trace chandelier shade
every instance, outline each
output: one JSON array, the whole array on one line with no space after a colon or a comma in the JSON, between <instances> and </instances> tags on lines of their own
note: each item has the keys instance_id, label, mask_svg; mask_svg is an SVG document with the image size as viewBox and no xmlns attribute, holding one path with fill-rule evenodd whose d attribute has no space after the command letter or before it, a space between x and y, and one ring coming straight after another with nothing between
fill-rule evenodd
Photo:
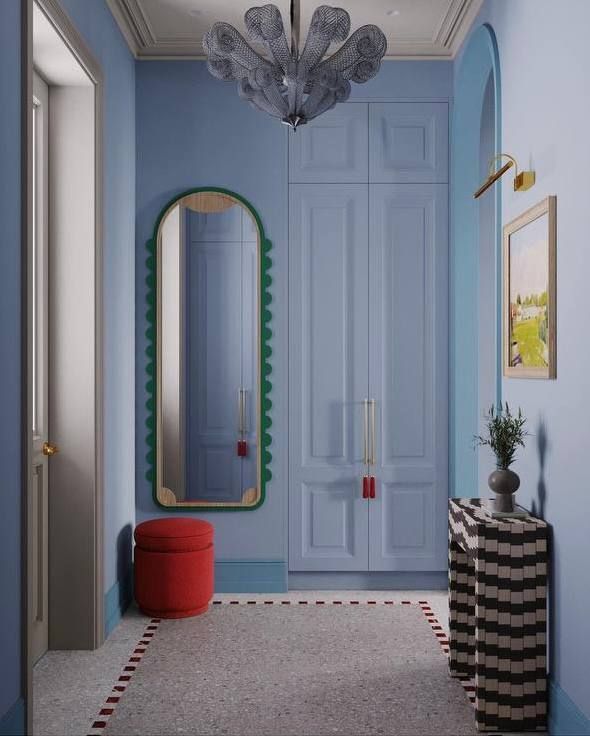
<instances>
[{"instance_id":1,"label":"chandelier shade","mask_svg":"<svg viewBox=\"0 0 590 736\"><path fill-rule=\"evenodd\" d=\"M304 49L299 52L299 6L295 0L291 6L291 21L292 43L288 43L280 10L273 4L249 8L244 17L248 37L252 42L262 44L269 52L269 58L264 57L253 48L236 28L226 22L215 22L203 39L203 46L207 56L207 66L213 76L224 81L238 81L238 95L260 110L280 120L294 129L348 99L351 91L351 82L364 83L376 75L387 48L385 34L376 25L365 25L358 29L349 37L350 17L344 9L322 5L314 11ZM332 43L344 43L331 57L323 58Z\"/></svg>"}]
</instances>

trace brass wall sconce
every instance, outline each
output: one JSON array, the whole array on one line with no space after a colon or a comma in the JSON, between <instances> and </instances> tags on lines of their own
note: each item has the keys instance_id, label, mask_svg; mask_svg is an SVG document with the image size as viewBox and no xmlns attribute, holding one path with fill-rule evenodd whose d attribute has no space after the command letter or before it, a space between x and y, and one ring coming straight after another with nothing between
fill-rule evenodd
<instances>
[{"instance_id":1,"label":"brass wall sconce","mask_svg":"<svg viewBox=\"0 0 590 736\"><path fill-rule=\"evenodd\" d=\"M514 166L516 172L513 185L514 191L525 191L531 188L535 183L535 171L526 171L518 172L518 166L516 161L512 156L502 153L493 157L490 161L488 177L479 189L474 194L474 198L477 199L510 169ZM508 162L495 171L494 170L495 163L503 158L508 158Z\"/></svg>"}]
</instances>

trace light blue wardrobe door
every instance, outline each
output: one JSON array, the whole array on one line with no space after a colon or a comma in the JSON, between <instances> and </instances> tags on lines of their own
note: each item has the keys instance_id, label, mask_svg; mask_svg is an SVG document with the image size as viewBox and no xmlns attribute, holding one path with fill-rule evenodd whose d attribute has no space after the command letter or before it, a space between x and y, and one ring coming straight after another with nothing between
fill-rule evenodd
<instances>
[{"instance_id":1,"label":"light blue wardrobe door","mask_svg":"<svg viewBox=\"0 0 590 736\"><path fill-rule=\"evenodd\" d=\"M428 184L424 185L370 185L370 244L370 394L376 401L376 498L369 503L369 564L371 570L444 570L446 565L447 445L448 228L447 185Z\"/></svg>"},{"instance_id":2,"label":"light blue wardrobe door","mask_svg":"<svg viewBox=\"0 0 590 736\"><path fill-rule=\"evenodd\" d=\"M242 247L242 386L245 392L245 427L246 433L243 438L247 441L247 455L241 459L242 467L242 492L250 488L254 488L258 486L257 467L258 440L257 436L258 400L258 328L257 319L258 315L257 292L257 242L244 242Z\"/></svg>"},{"instance_id":3,"label":"light blue wardrobe door","mask_svg":"<svg viewBox=\"0 0 590 736\"><path fill-rule=\"evenodd\" d=\"M343 184L330 186L308 184L290 186L289 295L289 386L290 428L289 541L291 570L368 570L367 501L362 499L363 414L362 403L368 389L367 293L368 279L368 257L367 186Z\"/></svg>"},{"instance_id":4,"label":"light blue wardrobe door","mask_svg":"<svg viewBox=\"0 0 590 736\"><path fill-rule=\"evenodd\" d=\"M366 182L368 178L368 161L367 157L368 137L368 106L363 103L350 103L339 105L293 132L289 131L289 182Z\"/></svg>"},{"instance_id":5,"label":"light blue wardrobe door","mask_svg":"<svg viewBox=\"0 0 590 736\"><path fill-rule=\"evenodd\" d=\"M189 351L187 380L189 397L187 458L188 466L188 482L187 495L190 499L239 501L241 497L241 459L237 457L236 446L238 435L238 392L241 380L241 240L235 242L193 242L189 243L188 336Z\"/></svg>"},{"instance_id":6,"label":"light blue wardrobe door","mask_svg":"<svg viewBox=\"0 0 590 736\"><path fill-rule=\"evenodd\" d=\"M375 183L403 182L424 183L444 183L448 181L448 103L372 103L369 107L369 160L370 182Z\"/></svg>"}]
</instances>

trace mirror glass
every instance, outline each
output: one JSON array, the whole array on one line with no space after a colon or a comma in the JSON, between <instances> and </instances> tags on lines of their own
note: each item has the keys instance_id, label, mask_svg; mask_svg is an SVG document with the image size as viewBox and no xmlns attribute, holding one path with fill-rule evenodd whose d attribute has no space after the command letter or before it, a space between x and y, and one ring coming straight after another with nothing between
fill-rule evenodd
<instances>
[{"instance_id":1,"label":"mirror glass","mask_svg":"<svg viewBox=\"0 0 590 736\"><path fill-rule=\"evenodd\" d=\"M167 210L158 228L157 251L157 499L164 506L253 506L260 499L259 395L259 264L261 235L255 218L244 204L228 194L201 191L184 197Z\"/></svg>"}]
</instances>

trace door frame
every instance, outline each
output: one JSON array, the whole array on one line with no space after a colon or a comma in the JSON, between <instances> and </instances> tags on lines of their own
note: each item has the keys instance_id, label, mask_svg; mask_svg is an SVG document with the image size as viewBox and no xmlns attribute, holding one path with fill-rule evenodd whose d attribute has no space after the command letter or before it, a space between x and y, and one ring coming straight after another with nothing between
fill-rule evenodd
<instances>
[{"instance_id":1,"label":"door frame","mask_svg":"<svg viewBox=\"0 0 590 736\"><path fill-rule=\"evenodd\" d=\"M94 524L95 540L89 565L93 579L94 626L92 648L99 648L104 640L104 456L103 415L104 381L103 358L103 184L104 79L101 68L58 0L27 0L22 3L21 46L22 51L21 114L23 135L21 161L21 362L26 379L21 382L21 432L22 564L21 577L22 685L26 706L26 733L33 733L33 671L31 629L29 619L31 601L32 563L29 553L33 528L29 495L31 484L32 439L30 431L32 419L31 385L32 373L32 314L30 303L32 280L32 247L33 243L32 218L33 194L32 189L33 143L32 139L33 55L33 8L35 2L89 78L94 88L94 263L94 368L95 376L94 399L95 422L94 431L94 489L91 512Z\"/></svg>"}]
</instances>

